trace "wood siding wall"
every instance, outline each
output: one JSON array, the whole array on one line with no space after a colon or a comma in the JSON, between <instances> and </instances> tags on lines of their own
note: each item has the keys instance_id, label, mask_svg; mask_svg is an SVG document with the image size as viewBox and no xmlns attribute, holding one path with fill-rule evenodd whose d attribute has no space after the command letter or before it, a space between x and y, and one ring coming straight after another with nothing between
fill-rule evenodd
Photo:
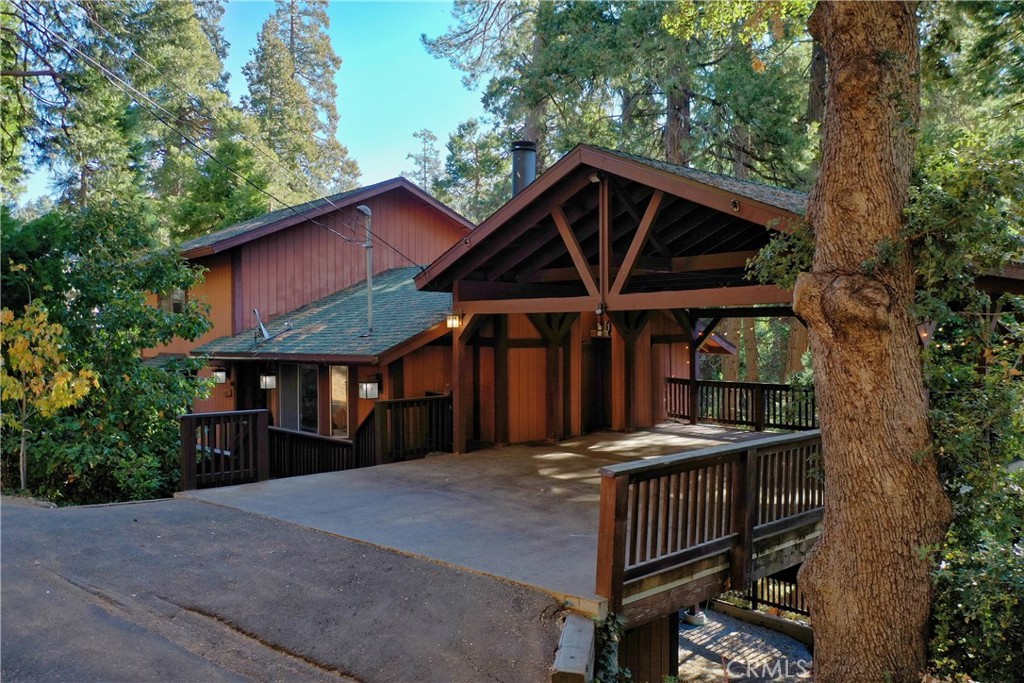
<instances>
[{"instance_id":1,"label":"wood siding wall","mask_svg":"<svg viewBox=\"0 0 1024 683\"><path fill-rule=\"evenodd\" d=\"M346 242L314 223L302 223L239 247L236 330L247 329L255 325L251 310L257 308L265 322L365 279L365 251L357 244ZM402 190L395 190L378 196L366 202L373 212L372 226L374 233L419 264L428 264L467 233L460 225ZM353 209L345 209L320 216L318 222L362 242L365 234L361 215ZM375 240L373 252L375 274L394 268L415 265Z\"/></svg>"},{"instance_id":2,"label":"wood siding wall","mask_svg":"<svg viewBox=\"0 0 1024 683\"><path fill-rule=\"evenodd\" d=\"M170 344L152 349L146 349L142 352L143 357L151 357L161 353L186 354L196 347L223 336L233 334L232 268L230 254L220 254L198 260L194 263L207 269L202 281L187 292L188 300L203 302L210 306L211 329L196 341L188 341L176 338ZM147 297L151 305L157 306L157 296L154 294Z\"/></svg>"},{"instance_id":3,"label":"wood siding wall","mask_svg":"<svg viewBox=\"0 0 1024 683\"><path fill-rule=\"evenodd\" d=\"M515 342L540 342L542 337L527 317L521 314L508 315L509 359L508 371L509 381L509 442L514 443L542 441L546 438L546 353L543 347L517 348Z\"/></svg>"}]
</instances>

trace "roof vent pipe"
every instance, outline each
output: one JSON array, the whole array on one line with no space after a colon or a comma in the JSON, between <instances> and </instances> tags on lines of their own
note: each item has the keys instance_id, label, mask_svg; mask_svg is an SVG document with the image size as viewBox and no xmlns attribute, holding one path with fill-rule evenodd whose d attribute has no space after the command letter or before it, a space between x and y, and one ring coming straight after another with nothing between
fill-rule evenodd
<instances>
[{"instance_id":1,"label":"roof vent pipe","mask_svg":"<svg viewBox=\"0 0 1024 683\"><path fill-rule=\"evenodd\" d=\"M529 140L520 140L512 143L511 149L512 153L512 196L515 196L535 180L537 168L537 143Z\"/></svg>"}]
</instances>

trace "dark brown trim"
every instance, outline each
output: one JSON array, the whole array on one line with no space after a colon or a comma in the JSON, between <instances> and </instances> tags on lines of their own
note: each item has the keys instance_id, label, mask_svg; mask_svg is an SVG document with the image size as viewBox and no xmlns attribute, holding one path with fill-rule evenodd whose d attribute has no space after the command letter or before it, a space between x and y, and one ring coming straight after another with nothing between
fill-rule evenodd
<instances>
[{"instance_id":1,"label":"dark brown trim","mask_svg":"<svg viewBox=\"0 0 1024 683\"><path fill-rule=\"evenodd\" d=\"M403 177L396 177L361 188L355 192L330 203L320 199L321 205L314 208L303 208L302 204L294 207L299 213L291 213L280 219L254 229L224 238L207 245L181 252L185 259L193 259L222 252L318 217L327 213L348 207L393 190L403 189L442 213L465 229L474 230L474 224Z\"/></svg>"}]
</instances>

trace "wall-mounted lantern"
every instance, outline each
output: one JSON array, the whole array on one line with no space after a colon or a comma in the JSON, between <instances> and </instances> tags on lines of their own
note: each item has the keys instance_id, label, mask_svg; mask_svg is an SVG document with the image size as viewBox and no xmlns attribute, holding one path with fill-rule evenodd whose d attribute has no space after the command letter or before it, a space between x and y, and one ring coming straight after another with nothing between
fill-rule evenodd
<instances>
[{"instance_id":1,"label":"wall-mounted lantern","mask_svg":"<svg viewBox=\"0 0 1024 683\"><path fill-rule=\"evenodd\" d=\"M212 370L212 377L215 384L223 384L227 383L227 373L226 369L222 368L216 368Z\"/></svg>"},{"instance_id":2,"label":"wall-mounted lantern","mask_svg":"<svg viewBox=\"0 0 1024 683\"><path fill-rule=\"evenodd\" d=\"M261 390L272 390L277 388L276 375L272 374L260 374L259 379L259 385Z\"/></svg>"},{"instance_id":3,"label":"wall-mounted lantern","mask_svg":"<svg viewBox=\"0 0 1024 683\"><path fill-rule=\"evenodd\" d=\"M456 329L461 327L462 321L462 317L461 313L456 312L452 311L446 315L446 325L448 329Z\"/></svg>"},{"instance_id":4,"label":"wall-mounted lantern","mask_svg":"<svg viewBox=\"0 0 1024 683\"><path fill-rule=\"evenodd\" d=\"M380 385L378 377L368 380L361 380L358 384L358 393L360 399L376 400L379 397Z\"/></svg>"}]
</instances>

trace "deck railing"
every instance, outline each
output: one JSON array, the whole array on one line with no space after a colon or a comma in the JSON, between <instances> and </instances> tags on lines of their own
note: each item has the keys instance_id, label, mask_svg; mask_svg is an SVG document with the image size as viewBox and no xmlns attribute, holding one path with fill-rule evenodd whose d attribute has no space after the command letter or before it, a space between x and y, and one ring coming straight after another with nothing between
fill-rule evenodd
<instances>
[{"instance_id":1,"label":"deck railing","mask_svg":"<svg viewBox=\"0 0 1024 683\"><path fill-rule=\"evenodd\" d=\"M181 417L181 452L182 486L183 490L246 483L268 479L333 472L422 457L429 452L452 450L452 397L445 396L378 401L350 440L269 427L268 410L189 414Z\"/></svg>"},{"instance_id":2,"label":"deck railing","mask_svg":"<svg viewBox=\"0 0 1024 683\"><path fill-rule=\"evenodd\" d=\"M182 489L187 490L206 487L238 484L264 480L270 477L269 447L267 435L268 425L268 410L248 410L229 412L190 414L182 416L180 421Z\"/></svg>"},{"instance_id":3,"label":"deck railing","mask_svg":"<svg viewBox=\"0 0 1024 683\"><path fill-rule=\"evenodd\" d=\"M596 592L609 600L611 610L621 611L624 599L647 600L681 576L680 569L715 556L728 558L730 585L740 587L750 583L754 566L754 542L814 524L820 519L824 487L815 467L820 448L820 431L811 431L616 465L602 468Z\"/></svg>"},{"instance_id":4,"label":"deck railing","mask_svg":"<svg viewBox=\"0 0 1024 683\"><path fill-rule=\"evenodd\" d=\"M818 427L817 410L813 388L806 388L783 384L697 380L696 408L698 421L752 427L759 431L771 428L793 430L814 429ZM693 385L690 379L666 378L665 400L668 417L678 419L691 419L694 402L691 394Z\"/></svg>"},{"instance_id":5,"label":"deck railing","mask_svg":"<svg viewBox=\"0 0 1024 683\"><path fill-rule=\"evenodd\" d=\"M317 474L352 469L358 466L352 441L271 427L269 431L270 445L270 478L279 478Z\"/></svg>"},{"instance_id":6,"label":"deck railing","mask_svg":"<svg viewBox=\"0 0 1024 683\"><path fill-rule=\"evenodd\" d=\"M376 446L381 462L392 462L420 458L428 453L441 451L450 452L452 448L452 401L450 395L378 401L375 406L376 420Z\"/></svg>"}]
</instances>

